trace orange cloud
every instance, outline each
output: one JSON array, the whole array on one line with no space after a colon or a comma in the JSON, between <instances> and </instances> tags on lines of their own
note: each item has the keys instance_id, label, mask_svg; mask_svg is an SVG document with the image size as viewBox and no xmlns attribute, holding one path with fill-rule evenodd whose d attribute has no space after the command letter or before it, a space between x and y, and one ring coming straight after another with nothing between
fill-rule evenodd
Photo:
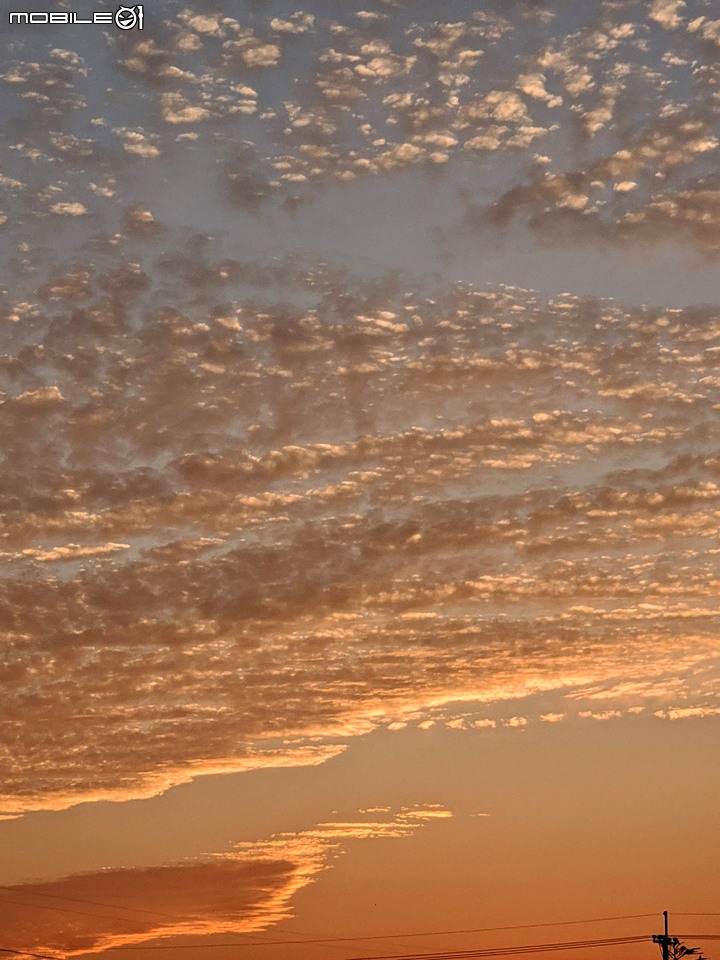
<instances>
[{"instance_id":1,"label":"orange cloud","mask_svg":"<svg viewBox=\"0 0 720 960\"><path fill-rule=\"evenodd\" d=\"M322 824L301 833L281 833L266 841L239 843L231 853L204 860L162 866L104 870L42 883L28 883L2 888L4 934L7 941L37 952L51 951L70 956L102 953L110 949L155 941L233 933L244 934L261 931L292 915L291 901L296 892L316 878L344 848L348 841L407 837L428 822L452 816L449 810L433 804L400 809L394 817L385 809L366 813L386 813L386 818Z\"/></svg>"}]
</instances>

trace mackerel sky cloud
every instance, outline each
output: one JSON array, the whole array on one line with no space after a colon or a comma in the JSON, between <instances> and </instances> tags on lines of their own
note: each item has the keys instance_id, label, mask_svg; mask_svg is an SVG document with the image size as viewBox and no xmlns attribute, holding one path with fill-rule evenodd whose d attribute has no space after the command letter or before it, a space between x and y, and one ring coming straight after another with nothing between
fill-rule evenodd
<instances>
[{"instance_id":1,"label":"mackerel sky cloud","mask_svg":"<svg viewBox=\"0 0 720 960\"><path fill-rule=\"evenodd\" d=\"M327 897L357 898L374 883L368 853L352 883L335 864L345 825L357 845L378 853L379 874L404 851L492 827L481 788L466 786L476 749L520 771L520 752L685 740L689 776L708 777L707 731L717 733L720 712L720 20L712 0L372 0L364 5L284 1L145 5L143 27L4 23L0 32L0 832L37 864L27 873L16 863L0 881L38 905L44 896L83 900L98 886L132 911L147 890L158 911L196 918L171 936L202 938L268 930L337 884ZM144 853L139 819L127 860L105 858L99 831L62 863L43 859L47 823L71 837L102 821L106 844L121 818L260 783L264 806L276 783L288 784L271 818L242 835L222 799L223 840L187 824L173 849ZM124 933L108 920L73 931L16 909L9 920L14 943L74 955L169 937L159 920ZM377 750L378 770L400 743L414 759L402 790L389 772L369 799L363 779L366 751ZM383 933L412 922L402 908L373 921ZM515 880L499 843L489 857L509 890ZM239 902L230 910L223 898L225 872L233 873ZM374 831L362 831L361 805L383 811ZM433 777L442 743L457 772ZM532 896L504 915L511 924L533 913ZM104 0L61 7L86 12L115 8ZM204 886L209 901L193 906L192 888ZM43 10L34 0L19 0L13 10ZM457 924L434 913L427 929Z\"/></svg>"}]
</instances>

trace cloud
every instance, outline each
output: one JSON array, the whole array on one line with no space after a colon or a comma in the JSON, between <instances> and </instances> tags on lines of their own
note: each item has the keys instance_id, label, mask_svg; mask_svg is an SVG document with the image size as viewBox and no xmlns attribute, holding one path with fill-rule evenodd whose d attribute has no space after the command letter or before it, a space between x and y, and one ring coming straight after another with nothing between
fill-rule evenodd
<instances>
[{"instance_id":1,"label":"cloud","mask_svg":"<svg viewBox=\"0 0 720 960\"><path fill-rule=\"evenodd\" d=\"M10 942L22 944L35 952L50 950L73 956L100 953L110 949L185 936L204 936L221 933L246 933L262 929L286 915L285 905L302 881L298 875L305 864L289 858L251 860L246 856L167 866L105 871L39 884L24 884L4 889L9 902L5 904L8 937ZM23 903L19 909L12 904L15 896Z\"/></svg>"},{"instance_id":2,"label":"cloud","mask_svg":"<svg viewBox=\"0 0 720 960\"><path fill-rule=\"evenodd\" d=\"M50 206L50 212L57 215L75 217L85 216L89 212L83 203L77 202L58 202Z\"/></svg>"},{"instance_id":3,"label":"cloud","mask_svg":"<svg viewBox=\"0 0 720 960\"><path fill-rule=\"evenodd\" d=\"M31 549L23 551L22 556L33 559L39 562L74 559L89 556L98 556L115 553L122 550L130 549L129 545L110 543L91 547L82 547L77 544L70 544L66 546L58 546L48 551Z\"/></svg>"},{"instance_id":4,"label":"cloud","mask_svg":"<svg viewBox=\"0 0 720 960\"><path fill-rule=\"evenodd\" d=\"M388 808L364 812L375 815L374 819L323 823L303 832L278 834L264 841L238 843L230 853L168 865L105 870L43 882L17 884L3 888L4 929L9 942L19 943L34 951L61 951L67 956L103 953L109 950L183 938L225 934L246 934L261 931L292 915L292 899L297 892L315 880L352 841L409 837L422 826L453 816L449 810L434 804L400 808L394 815Z\"/></svg>"},{"instance_id":5,"label":"cloud","mask_svg":"<svg viewBox=\"0 0 720 960\"><path fill-rule=\"evenodd\" d=\"M705 16L701 16L688 23L687 28L691 34L696 34L703 39L715 45L720 45L720 20L708 20Z\"/></svg>"},{"instance_id":6,"label":"cloud","mask_svg":"<svg viewBox=\"0 0 720 960\"><path fill-rule=\"evenodd\" d=\"M157 137L148 137L144 130L130 130L122 129L116 131L123 139L123 147L126 152L132 155L140 157L144 159L151 159L160 156L161 151L157 145L152 141L157 139ZM168 111L168 104L164 103L164 118L167 119L165 115ZM168 122L181 122L173 120Z\"/></svg>"},{"instance_id":7,"label":"cloud","mask_svg":"<svg viewBox=\"0 0 720 960\"><path fill-rule=\"evenodd\" d=\"M286 33L293 34L304 33L313 28L315 21L314 15L300 11L295 11L287 21L276 17L271 19L269 25L271 30L280 33Z\"/></svg>"},{"instance_id":8,"label":"cloud","mask_svg":"<svg viewBox=\"0 0 720 960\"><path fill-rule=\"evenodd\" d=\"M719 463L712 428L719 403L720 326L714 308L650 309L560 293L550 300L507 286L479 288L431 275L377 274L356 256L351 219L318 224L316 201L347 203L374 246L387 211L376 206L391 177L420 231L442 222L449 243L497 245L506 226L539 246L569 244L601 263L605 247L655 246L674 236L712 259L718 250L717 76L706 56L716 29L708 18L688 20L681 4L628 5L595 3L577 28L545 5L514 2L504 13L428 19L401 3L327 19L302 12L234 19L207 8L156 19L149 37L117 37L88 60L72 49L32 58L16 36L1 78L10 122L2 174L7 293L1 308L9 336L0 361L2 563L0 624L10 655L0 668L4 722L13 735L2 778L4 814L151 795L206 773L325 762L368 731L447 723L471 735L533 718L526 701L542 692L544 723L565 713L567 696L585 692L591 715L715 704ZM465 224L452 225L464 189ZM52 244L40 232L53 211Z\"/></svg>"},{"instance_id":9,"label":"cloud","mask_svg":"<svg viewBox=\"0 0 720 960\"><path fill-rule=\"evenodd\" d=\"M147 239L156 237L163 229L156 219L152 211L140 203L135 203L130 206L125 213L124 220L124 227L127 234L131 236L143 237Z\"/></svg>"},{"instance_id":10,"label":"cloud","mask_svg":"<svg viewBox=\"0 0 720 960\"><path fill-rule=\"evenodd\" d=\"M208 119L211 112L205 107L189 104L181 93L164 93L161 99L161 116L167 123L176 124L193 123ZM157 154L147 152L152 150L152 147L146 147L141 155L148 156ZM138 152L138 144L130 144L136 148L133 152Z\"/></svg>"},{"instance_id":11,"label":"cloud","mask_svg":"<svg viewBox=\"0 0 720 960\"><path fill-rule=\"evenodd\" d=\"M519 90L526 95L534 99L547 102L548 107L555 107L562 104L562 98L557 96L553 96L546 91L544 75L538 73L527 74L522 75L517 79L516 83Z\"/></svg>"},{"instance_id":12,"label":"cloud","mask_svg":"<svg viewBox=\"0 0 720 960\"><path fill-rule=\"evenodd\" d=\"M33 410L44 411L55 408L65 400L58 386L51 386L32 390L26 391L14 397L9 401L14 407L25 410Z\"/></svg>"},{"instance_id":13,"label":"cloud","mask_svg":"<svg viewBox=\"0 0 720 960\"><path fill-rule=\"evenodd\" d=\"M651 0L649 12L649 18L666 29L675 29L681 24L681 14L686 8L686 3L682 0Z\"/></svg>"},{"instance_id":14,"label":"cloud","mask_svg":"<svg viewBox=\"0 0 720 960\"><path fill-rule=\"evenodd\" d=\"M720 708L713 706L672 707L666 710L656 711L654 715L662 719L671 720L694 718L701 718L720 714Z\"/></svg>"}]
</instances>

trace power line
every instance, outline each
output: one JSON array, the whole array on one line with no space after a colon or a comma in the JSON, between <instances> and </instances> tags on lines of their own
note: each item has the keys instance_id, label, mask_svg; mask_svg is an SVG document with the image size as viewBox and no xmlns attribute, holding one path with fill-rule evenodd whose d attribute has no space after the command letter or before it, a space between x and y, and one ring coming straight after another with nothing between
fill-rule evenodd
<instances>
[{"instance_id":1,"label":"power line","mask_svg":"<svg viewBox=\"0 0 720 960\"><path fill-rule=\"evenodd\" d=\"M196 944L175 944L171 949L219 949L233 947L324 944L445 936L562 926L654 917L655 913L624 915L538 923L396 934L302 939L273 939L265 936L262 940L235 942ZM426 953L396 954L371 957L355 957L350 960L470 960L474 958L497 958L541 953L643 942L649 938L645 935L541 943L501 947L477 948ZM46 960L62 960L62 956L35 953L17 949L0 947L0 952ZM118 946L105 949L127 951L168 949L167 944ZM82 911L9 900L1 897L4 902L77 914ZM687 940L720 940L720 934L702 934L692 933L678 935ZM108 904L76 898L39 894L43 896L105 906L115 909L125 909ZM83 913L83 915L104 919L122 920L122 917L109 917L104 914ZM682 916L720 916L715 913L686 913ZM169 914L174 919L184 919Z\"/></svg>"},{"instance_id":2,"label":"power line","mask_svg":"<svg viewBox=\"0 0 720 960\"><path fill-rule=\"evenodd\" d=\"M266 934L254 934L255 941L233 945L240 946L258 946L315 944L355 942L458 935L585 924L654 917L655 913L650 913L524 924L424 932L345 937L313 937L301 939L276 939ZM68 897L34 891L30 895L72 902L106 907L115 910L164 917L178 921L196 920L200 918L145 910L75 897ZM94 918L138 923L138 917L130 918L80 910L52 905L38 904L15 900L0 896L0 902L27 907L66 913ZM160 947L138 946L109 949L160 949ZM207 948L221 945L202 945ZM9 890L14 889L6 886L0 889ZM185 948L186 944L172 949Z\"/></svg>"},{"instance_id":3,"label":"power line","mask_svg":"<svg viewBox=\"0 0 720 960\"><path fill-rule=\"evenodd\" d=\"M371 957L356 957L349 960L464 960L472 958L483 958L512 956L525 954L550 952L573 949L581 949L630 943L641 942L648 940L648 936L635 936L637 937L611 938L588 941L579 941L549 944L536 944L532 945L483 949L416 954L390 955Z\"/></svg>"},{"instance_id":4,"label":"power line","mask_svg":"<svg viewBox=\"0 0 720 960\"><path fill-rule=\"evenodd\" d=\"M34 897L42 897L48 899L57 900L103 907L135 913L149 915L171 917L175 919L184 919L171 914L156 911L81 898L48 893L21 886L14 887L0 884L0 890L14 892L18 890L23 891ZM66 908L49 906L7 899L0 894L0 901L43 909L67 912L78 912ZM82 913L87 916L104 916L106 915Z\"/></svg>"},{"instance_id":5,"label":"power line","mask_svg":"<svg viewBox=\"0 0 720 960\"><path fill-rule=\"evenodd\" d=\"M530 954L584 949L642 942L648 939L647 935L632 936L540 943L533 944L422 953L384 955L372 957L355 957L350 960L470 960L474 958L497 958ZM262 942L254 941L196 944L175 944L171 949L221 949L231 947L299 945L426 937L502 931L652 917L654 914L638 914L577 920L453 930L369 936L302 939L266 939ZM1 947L0 952L49 960L63 960L60 957ZM105 949L131 951L168 949L167 943L154 945L116 946ZM682 934L683 939L697 939L720 940L720 934Z\"/></svg>"},{"instance_id":6,"label":"power line","mask_svg":"<svg viewBox=\"0 0 720 960\"><path fill-rule=\"evenodd\" d=\"M63 960L63 958L56 955L49 955L34 953L27 951L0 947L0 953L7 953L19 956L24 956L36 958L40 958L40 960Z\"/></svg>"},{"instance_id":7,"label":"power line","mask_svg":"<svg viewBox=\"0 0 720 960\"><path fill-rule=\"evenodd\" d=\"M720 934L702 934L693 933L689 934L677 934L678 938L686 939L709 940L720 940Z\"/></svg>"},{"instance_id":8,"label":"power line","mask_svg":"<svg viewBox=\"0 0 720 960\"><path fill-rule=\"evenodd\" d=\"M585 924L654 917L653 913L612 916L526 924L380 935L294 939L276 939L265 936L262 940L235 942L196 944L174 944L172 949L217 949L236 947L324 944L446 936ZM623 944L641 942L648 939L647 935L632 936L512 946L417 954L388 955L372 958L358 957L351 960L451 960L455 958L491 958ZM89 916L101 919L121 920L126 918L101 914L84 913L76 910L10 900L0 897L4 902ZM105 949L130 951L168 949L167 944L151 945L134 945L110 947ZM59 957L0 947L0 952L53 960L62 960ZM684 939L699 939L720 940L720 934L682 934ZM98 901L83 900L76 898L39 894L57 899L101 905ZM169 914L163 914L177 920L188 919ZM125 909L109 904L101 904L114 909ZM684 914L714 916L718 914Z\"/></svg>"},{"instance_id":9,"label":"power line","mask_svg":"<svg viewBox=\"0 0 720 960\"><path fill-rule=\"evenodd\" d=\"M586 919L501 926L425 932L378 935L313 939L273 941L274 943L289 944L314 944L336 942L351 942L371 940L386 940L412 938L425 938L435 936L459 935L490 932L496 932L557 926L561 926L630 919L654 917L656 914L640 914Z\"/></svg>"},{"instance_id":10,"label":"power line","mask_svg":"<svg viewBox=\"0 0 720 960\"><path fill-rule=\"evenodd\" d=\"M138 922L137 918L132 919L125 917L114 916L106 914L95 913L67 908L56 907L47 905L30 903L23 901L18 901L2 897L0 897L0 903L23 906L37 909L48 910L99 919L116 920L114 921L124 920L128 922ZM127 908L121 907L116 908L122 910ZM172 918L175 919L184 919L182 918Z\"/></svg>"},{"instance_id":11,"label":"power line","mask_svg":"<svg viewBox=\"0 0 720 960\"><path fill-rule=\"evenodd\" d=\"M140 922L141 917L125 917L102 913L85 911L71 908L16 900L0 896L0 903L29 907L35 909L66 913L98 919L123 920L136 923ZM152 917L162 917L176 921L199 920L201 917L189 917L117 904L105 903L68 897L57 897L47 894L31 892L31 896L45 896L67 901L92 904L123 912L130 912Z\"/></svg>"},{"instance_id":12,"label":"power line","mask_svg":"<svg viewBox=\"0 0 720 960\"><path fill-rule=\"evenodd\" d=\"M531 953L550 952L571 949L580 949L618 944L642 942L650 939L648 935L633 936L579 941L561 942L490 948L477 948L466 951L453 951L417 954L387 955L373 958L359 957L350 960L433 960L443 958L466 957L500 957ZM392 935L388 937L378 936L343 938L329 938L321 940L277 940L270 942L231 942L195 945L191 944L174 945L171 949L220 949L230 947L297 945L364 940L391 939L393 937L422 937L434 934L410 934ZM131 951L168 949L167 945L110 946L108 950L127 950ZM443 931L442 934L479 932L478 931ZM506 928L484 928L489 930Z\"/></svg>"}]
</instances>

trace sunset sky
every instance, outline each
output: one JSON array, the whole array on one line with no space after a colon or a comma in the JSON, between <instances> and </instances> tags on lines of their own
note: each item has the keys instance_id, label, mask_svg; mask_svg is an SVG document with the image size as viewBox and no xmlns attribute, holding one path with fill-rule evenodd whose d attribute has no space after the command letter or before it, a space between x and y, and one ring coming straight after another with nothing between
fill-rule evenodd
<instances>
[{"instance_id":1,"label":"sunset sky","mask_svg":"<svg viewBox=\"0 0 720 960\"><path fill-rule=\"evenodd\" d=\"M605 939L627 941L563 952L569 960L658 960L664 909L673 933L719 960L720 894L720 5L714 0L308 0L301 6L282 0L149 0L142 30L100 24L10 23L9 12L116 12L115 0L9 0L2 10L0 73L0 447L0 560L0 951L112 960L315 960L447 953Z\"/></svg>"}]
</instances>

